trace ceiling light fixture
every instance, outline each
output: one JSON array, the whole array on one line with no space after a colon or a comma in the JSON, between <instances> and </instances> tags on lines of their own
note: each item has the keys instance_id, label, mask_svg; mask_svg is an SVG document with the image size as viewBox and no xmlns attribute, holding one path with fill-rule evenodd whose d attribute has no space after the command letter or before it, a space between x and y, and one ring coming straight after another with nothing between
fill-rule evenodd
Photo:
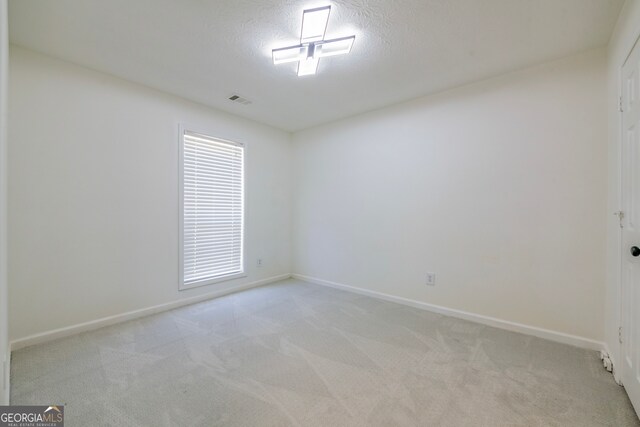
<instances>
[{"instance_id":1,"label":"ceiling light fixture","mask_svg":"<svg viewBox=\"0 0 640 427\"><path fill-rule=\"evenodd\" d=\"M323 57L345 54L350 52L356 35L328 40L324 40L326 30L330 12L331 6L325 6L303 11L302 27L301 31L300 44L298 45L275 49L272 50L272 56L274 64L279 64L293 62L298 62L298 76L312 75L316 73L318 65L319 59Z\"/></svg>"}]
</instances>

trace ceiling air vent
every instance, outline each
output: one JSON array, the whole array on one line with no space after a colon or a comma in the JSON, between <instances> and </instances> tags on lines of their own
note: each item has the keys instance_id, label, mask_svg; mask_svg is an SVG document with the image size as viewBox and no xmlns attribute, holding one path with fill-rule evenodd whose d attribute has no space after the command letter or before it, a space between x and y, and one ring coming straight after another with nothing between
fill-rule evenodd
<instances>
[{"instance_id":1,"label":"ceiling air vent","mask_svg":"<svg viewBox=\"0 0 640 427\"><path fill-rule=\"evenodd\" d=\"M236 94L233 95L228 98L228 99L236 103L243 104L241 105L246 105L251 104L251 101L247 100L247 99L240 96Z\"/></svg>"}]
</instances>

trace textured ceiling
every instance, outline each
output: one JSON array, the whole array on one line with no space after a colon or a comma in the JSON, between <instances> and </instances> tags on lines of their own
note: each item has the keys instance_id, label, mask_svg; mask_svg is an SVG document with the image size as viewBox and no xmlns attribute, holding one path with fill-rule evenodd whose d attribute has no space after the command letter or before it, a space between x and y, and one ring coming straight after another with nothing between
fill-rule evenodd
<instances>
[{"instance_id":1,"label":"textured ceiling","mask_svg":"<svg viewBox=\"0 0 640 427\"><path fill-rule=\"evenodd\" d=\"M585 50L606 45L624 0L356 0L310 1L270 0L9 0L9 22L11 41L15 44L64 59L290 131L298 130ZM327 31L328 38L357 34L351 55L321 59L318 75L298 78L295 64L272 65L270 49L296 44L299 37L302 10L327 4L333 5ZM226 99L235 92L254 102L249 105L237 105Z\"/></svg>"}]
</instances>

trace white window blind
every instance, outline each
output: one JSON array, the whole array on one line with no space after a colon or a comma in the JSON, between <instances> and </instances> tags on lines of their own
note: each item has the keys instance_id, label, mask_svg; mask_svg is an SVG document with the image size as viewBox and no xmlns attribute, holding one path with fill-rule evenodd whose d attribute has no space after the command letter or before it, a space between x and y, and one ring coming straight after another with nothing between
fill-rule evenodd
<instances>
[{"instance_id":1,"label":"white window blind","mask_svg":"<svg viewBox=\"0 0 640 427\"><path fill-rule=\"evenodd\" d=\"M244 145L218 139L183 129L181 158L182 194L181 222L182 226L182 257L181 270L182 278L181 287L191 287L215 282L243 274L244 176Z\"/></svg>"}]
</instances>

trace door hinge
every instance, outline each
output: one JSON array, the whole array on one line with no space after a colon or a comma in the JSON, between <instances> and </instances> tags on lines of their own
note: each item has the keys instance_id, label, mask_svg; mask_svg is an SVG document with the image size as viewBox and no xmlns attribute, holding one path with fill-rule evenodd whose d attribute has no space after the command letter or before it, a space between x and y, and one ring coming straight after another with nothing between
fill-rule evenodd
<instances>
[{"instance_id":1,"label":"door hinge","mask_svg":"<svg viewBox=\"0 0 640 427\"><path fill-rule=\"evenodd\" d=\"M621 229L622 227L623 229L624 225L623 221L625 217L625 213L622 211L618 211L613 213L615 214L613 215L618 216L619 220L619 225Z\"/></svg>"},{"instance_id":2,"label":"door hinge","mask_svg":"<svg viewBox=\"0 0 640 427\"><path fill-rule=\"evenodd\" d=\"M621 325L619 328L618 334L619 336L619 343L622 344L623 342L623 336L622 331L623 329Z\"/></svg>"},{"instance_id":3,"label":"door hinge","mask_svg":"<svg viewBox=\"0 0 640 427\"><path fill-rule=\"evenodd\" d=\"M621 95L619 98L619 110L620 112L624 112L623 107L623 99Z\"/></svg>"}]
</instances>

